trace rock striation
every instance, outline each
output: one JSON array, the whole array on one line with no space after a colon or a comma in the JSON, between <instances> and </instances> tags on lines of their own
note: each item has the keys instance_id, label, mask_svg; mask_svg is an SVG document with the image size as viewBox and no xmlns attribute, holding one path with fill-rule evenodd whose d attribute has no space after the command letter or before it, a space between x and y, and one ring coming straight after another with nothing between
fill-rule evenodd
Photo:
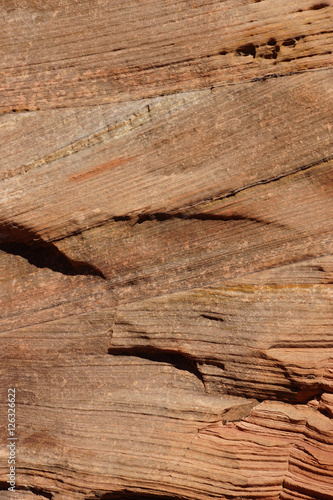
<instances>
[{"instance_id":1,"label":"rock striation","mask_svg":"<svg viewBox=\"0 0 333 500\"><path fill-rule=\"evenodd\" d=\"M0 500L55 500L333 500L333 86L332 29L333 3L310 0L225 0L133 1L5 0L1 2L0 196ZM16 389L16 423L15 492L8 490L8 388Z\"/></svg>"}]
</instances>

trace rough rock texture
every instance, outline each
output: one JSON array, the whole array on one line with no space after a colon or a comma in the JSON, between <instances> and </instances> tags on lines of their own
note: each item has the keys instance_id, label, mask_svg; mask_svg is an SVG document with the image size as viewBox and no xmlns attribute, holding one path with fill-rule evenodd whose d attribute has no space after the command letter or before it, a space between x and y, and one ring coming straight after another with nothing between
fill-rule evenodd
<instances>
[{"instance_id":1,"label":"rough rock texture","mask_svg":"<svg viewBox=\"0 0 333 500\"><path fill-rule=\"evenodd\" d=\"M1 0L0 114L0 348L0 499L50 500L244 500L333 500L333 240L333 3L310 0L168 0L84 1L56 0ZM8 492L8 442L7 391L16 387L16 492Z\"/></svg>"}]
</instances>

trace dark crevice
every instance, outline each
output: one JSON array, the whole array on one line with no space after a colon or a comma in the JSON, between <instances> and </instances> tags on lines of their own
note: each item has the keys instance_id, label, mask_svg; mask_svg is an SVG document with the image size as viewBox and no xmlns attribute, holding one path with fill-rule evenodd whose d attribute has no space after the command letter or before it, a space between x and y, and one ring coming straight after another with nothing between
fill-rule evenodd
<instances>
[{"instance_id":1,"label":"dark crevice","mask_svg":"<svg viewBox=\"0 0 333 500\"><path fill-rule=\"evenodd\" d=\"M226 215L210 213L197 213L193 214L184 212L165 213L157 212L156 213L144 214L138 216L135 223L138 224L142 224L149 221L164 221L176 219L191 220L200 220L204 221L208 220L217 221L248 221L257 223L262 224L269 224L269 222L264 221L260 219L255 218L246 216L241 214L234 214Z\"/></svg>"},{"instance_id":2,"label":"dark crevice","mask_svg":"<svg viewBox=\"0 0 333 500\"><path fill-rule=\"evenodd\" d=\"M122 216L116 216L112 219L116 222L121 221L128 221L132 220L132 217L128 215L129 216L126 215Z\"/></svg>"},{"instance_id":3,"label":"dark crevice","mask_svg":"<svg viewBox=\"0 0 333 500\"><path fill-rule=\"evenodd\" d=\"M267 224L269 223L258 218L250 217L240 214L234 214L226 215L210 213L199 213L197 214L192 214L181 218L185 218L206 221L204 220L221 221L245 221L254 222L260 224Z\"/></svg>"},{"instance_id":4,"label":"dark crevice","mask_svg":"<svg viewBox=\"0 0 333 500\"><path fill-rule=\"evenodd\" d=\"M271 46L275 46L277 43L276 39L273 37L272 37L267 41L267 45Z\"/></svg>"},{"instance_id":5,"label":"dark crevice","mask_svg":"<svg viewBox=\"0 0 333 500\"><path fill-rule=\"evenodd\" d=\"M285 40L282 43L283 46L290 46L294 47L296 44L296 40L293 38L289 38Z\"/></svg>"},{"instance_id":6,"label":"dark crevice","mask_svg":"<svg viewBox=\"0 0 333 500\"><path fill-rule=\"evenodd\" d=\"M200 317L210 320L220 322L224 322L224 319L222 317L208 314L201 314Z\"/></svg>"},{"instance_id":7,"label":"dark crevice","mask_svg":"<svg viewBox=\"0 0 333 500\"><path fill-rule=\"evenodd\" d=\"M236 50L236 51L239 55L246 56L251 55L254 59L256 56L256 47L253 43L249 43L238 47Z\"/></svg>"},{"instance_id":8,"label":"dark crevice","mask_svg":"<svg viewBox=\"0 0 333 500\"><path fill-rule=\"evenodd\" d=\"M173 366L177 369L191 373L197 377L205 387L205 385L202 375L198 368L197 362L190 356L176 351L166 350L152 346L137 346L126 348L111 347L108 348L108 353L115 356L129 356L156 362L169 364Z\"/></svg>"},{"instance_id":9,"label":"dark crevice","mask_svg":"<svg viewBox=\"0 0 333 500\"><path fill-rule=\"evenodd\" d=\"M319 406L318 410L321 414L328 418L331 422L332 419L332 416L330 412L323 408L320 408Z\"/></svg>"},{"instance_id":10,"label":"dark crevice","mask_svg":"<svg viewBox=\"0 0 333 500\"><path fill-rule=\"evenodd\" d=\"M38 108L33 109L23 108L12 108L8 109L5 109L0 111L0 116L5 114L14 113L27 113L37 111L40 109Z\"/></svg>"},{"instance_id":11,"label":"dark crevice","mask_svg":"<svg viewBox=\"0 0 333 500\"><path fill-rule=\"evenodd\" d=\"M0 250L8 254L20 256L27 260L31 264L38 268L47 268L55 272L70 276L83 275L99 276L101 278L106 279L102 271L91 264L82 261L78 261L71 259L58 249L55 244L45 241L35 233L28 229L18 225L0 224Z\"/></svg>"},{"instance_id":12,"label":"dark crevice","mask_svg":"<svg viewBox=\"0 0 333 500\"><path fill-rule=\"evenodd\" d=\"M155 221L153 220L160 221L164 221L176 218L187 218L182 214L176 214L166 213L162 213L156 212L158 213L143 214L139 215L136 220L134 224L142 224L148 221Z\"/></svg>"},{"instance_id":13,"label":"dark crevice","mask_svg":"<svg viewBox=\"0 0 333 500\"><path fill-rule=\"evenodd\" d=\"M276 182L284 178L297 174L301 172L309 169L323 164L333 160L333 155L322 158L318 161L314 161L308 164L302 166L290 172L283 173L277 176L265 179L260 180L254 183L239 189L231 192L225 195L219 195L203 202L201 204L213 201L219 201L230 198L235 196L239 193L246 191L257 186L269 184L273 182ZM276 78L282 75L267 75L260 80L264 80L270 78Z\"/></svg>"},{"instance_id":14,"label":"dark crevice","mask_svg":"<svg viewBox=\"0 0 333 500\"><path fill-rule=\"evenodd\" d=\"M268 47L269 45L271 49L271 52L264 54L262 57L266 59L276 59L280 50L280 46L276 43L276 40L272 38L267 43Z\"/></svg>"},{"instance_id":15,"label":"dark crevice","mask_svg":"<svg viewBox=\"0 0 333 500\"><path fill-rule=\"evenodd\" d=\"M35 487L31 487L27 490L34 494L50 500L52 500L53 496L53 494L42 489L42 488Z\"/></svg>"},{"instance_id":16,"label":"dark crevice","mask_svg":"<svg viewBox=\"0 0 333 500\"><path fill-rule=\"evenodd\" d=\"M317 3L310 7L309 10L319 10L330 6L330 4L325 2L319 2L321 3Z\"/></svg>"},{"instance_id":17,"label":"dark crevice","mask_svg":"<svg viewBox=\"0 0 333 500\"><path fill-rule=\"evenodd\" d=\"M47 268L55 272L70 276L83 275L87 275L98 276L104 279L106 279L103 273L99 269L92 265L81 261L76 261L69 258L64 254L53 244L45 242L39 246L30 246L25 243L4 243L0 244L0 250L8 254L17 255L23 257L31 264L38 268Z\"/></svg>"},{"instance_id":18,"label":"dark crevice","mask_svg":"<svg viewBox=\"0 0 333 500\"><path fill-rule=\"evenodd\" d=\"M21 112L30 112L30 110L26 108L22 109L15 109L17 108L13 109L12 110L11 109L12 113Z\"/></svg>"},{"instance_id":19,"label":"dark crevice","mask_svg":"<svg viewBox=\"0 0 333 500\"><path fill-rule=\"evenodd\" d=\"M329 34L333 33L333 30L325 30L320 32L319 31L319 35L324 34Z\"/></svg>"},{"instance_id":20,"label":"dark crevice","mask_svg":"<svg viewBox=\"0 0 333 500\"><path fill-rule=\"evenodd\" d=\"M16 484L15 489L16 492L21 491L28 491L32 493L37 496L51 500L53 499L53 494L41 488L37 487L29 487L21 485L17 485ZM9 484L9 483L2 481L0 481L0 491L8 490ZM19 495L17 495L18 497L19 499Z\"/></svg>"},{"instance_id":21,"label":"dark crevice","mask_svg":"<svg viewBox=\"0 0 333 500\"><path fill-rule=\"evenodd\" d=\"M295 395L292 402L294 402L297 404L306 404L314 398L319 397L323 394L323 390L320 384L315 385L311 387L306 387L302 389L301 389L293 384L291 386L291 391L295 393Z\"/></svg>"},{"instance_id":22,"label":"dark crevice","mask_svg":"<svg viewBox=\"0 0 333 500\"><path fill-rule=\"evenodd\" d=\"M279 73L270 73L261 77L256 77L251 80L251 82L265 82L265 81L270 79L281 78L288 75L280 73ZM297 75L295 74L300 74L303 72L297 71L295 72L289 73L288 76Z\"/></svg>"},{"instance_id":23,"label":"dark crevice","mask_svg":"<svg viewBox=\"0 0 333 500\"><path fill-rule=\"evenodd\" d=\"M266 54L262 57L265 59L277 59L278 51L279 50L273 50L271 53L267 54Z\"/></svg>"}]
</instances>

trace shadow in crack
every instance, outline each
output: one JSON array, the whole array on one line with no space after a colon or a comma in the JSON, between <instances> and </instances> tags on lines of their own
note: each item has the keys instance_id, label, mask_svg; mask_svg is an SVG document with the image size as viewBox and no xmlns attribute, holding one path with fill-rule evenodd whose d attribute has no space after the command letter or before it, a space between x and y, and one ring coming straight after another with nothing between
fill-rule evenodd
<instances>
[{"instance_id":1,"label":"shadow in crack","mask_svg":"<svg viewBox=\"0 0 333 500\"><path fill-rule=\"evenodd\" d=\"M23 227L4 224L0 225L0 250L8 254L20 256L27 260L31 264L39 268L47 268L53 271L72 276L79 275L86 275L97 276L106 279L102 271L88 263L71 259L61 252L54 243L45 241L35 233L28 229Z\"/></svg>"},{"instance_id":2,"label":"shadow in crack","mask_svg":"<svg viewBox=\"0 0 333 500\"><path fill-rule=\"evenodd\" d=\"M135 357L161 363L166 363L175 367L176 369L185 371L193 374L205 385L201 372L199 371L197 361L186 355L180 352L165 350L150 346L136 346L128 348L120 348L111 346L108 350L109 354L117 356L128 356Z\"/></svg>"}]
</instances>

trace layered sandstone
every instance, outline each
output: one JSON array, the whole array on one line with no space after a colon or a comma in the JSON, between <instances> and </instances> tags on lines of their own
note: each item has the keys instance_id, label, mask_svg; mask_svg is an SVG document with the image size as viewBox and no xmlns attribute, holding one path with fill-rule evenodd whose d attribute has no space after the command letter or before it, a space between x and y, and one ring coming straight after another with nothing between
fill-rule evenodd
<instances>
[{"instance_id":1,"label":"layered sandstone","mask_svg":"<svg viewBox=\"0 0 333 500\"><path fill-rule=\"evenodd\" d=\"M332 4L310 0L224 0L93 2L3 0L2 6L0 122L0 270L1 406L0 498L71 500L192 500L221 499L302 500L333 499L333 306L333 113ZM16 493L8 491L7 390L16 387Z\"/></svg>"}]
</instances>

